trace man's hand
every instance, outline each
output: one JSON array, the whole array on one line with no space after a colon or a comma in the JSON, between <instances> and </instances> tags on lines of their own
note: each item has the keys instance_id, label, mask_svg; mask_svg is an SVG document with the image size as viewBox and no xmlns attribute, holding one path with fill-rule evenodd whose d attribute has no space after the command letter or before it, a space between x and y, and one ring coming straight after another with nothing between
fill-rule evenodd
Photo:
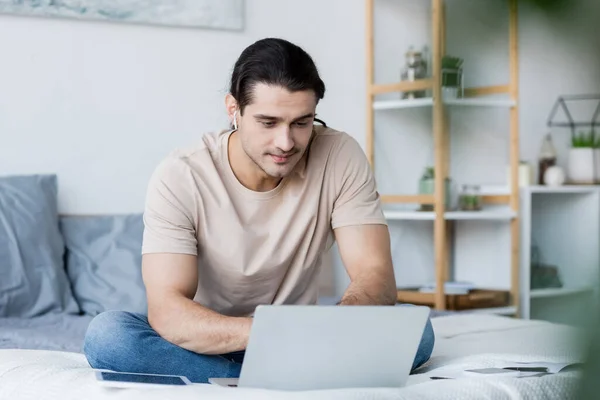
<instances>
[{"instance_id":1,"label":"man's hand","mask_svg":"<svg viewBox=\"0 0 600 400\"><path fill-rule=\"evenodd\" d=\"M170 342L188 350L203 354L222 354L246 349L252 322L252 318L234 317L224 316L200 305L193 301L197 288L198 280L197 260L196 256L183 254L144 254L142 261L142 271L148 299L148 315L149 323L157 333Z\"/></svg>"},{"instance_id":2,"label":"man's hand","mask_svg":"<svg viewBox=\"0 0 600 400\"><path fill-rule=\"evenodd\" d=\"M349 275L351 282L339 304L344 305L392 305L396 303L396 285L391 255L389 231L386 225L357 225L338 228L333 231L335 235L342 261Z\"/></svg>"}]
</instances>

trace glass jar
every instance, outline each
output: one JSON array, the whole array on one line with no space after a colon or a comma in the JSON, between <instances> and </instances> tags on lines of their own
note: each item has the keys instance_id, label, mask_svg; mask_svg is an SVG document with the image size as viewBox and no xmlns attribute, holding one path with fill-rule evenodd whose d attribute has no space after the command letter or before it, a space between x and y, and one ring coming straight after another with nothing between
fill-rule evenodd
<instances>
[{"instance_id":1,"label":"glass jar","mask_svg":"<svg viewBox=\"0 0 600 400\"><path fill-rule=\"evenodd\" d=\"M481 210L481 204L482 204L480 192L480 187L477 185L463 185L462 190L459 197L459 204L460 210L465 211L477 211Z\"/></svg>"},{"instance_id":2,"label":"glass jar","mask_svg":"<svg viewBox=\"0 0 600 400\"><path fill-rule=\"evenodd\" d=\"M537 183L540 185L545 185L544 177L546 170L553 166L556 166L557 157L557 153L553 143L551 135L547 133L544 138L539 156L538 165L538 179Z\"/></svg>"},{"instance_id":3,"label":"glass jar","mask_svg":"<svg viewBox=\"0 0 600 400\"><path fill-rule=\"evenodd\" d=\"M406 82L410 82L427 78L427 65L422 53L422 52L417 51L411 46L405 55L405 65L402 69L401 74L401 81ZM412 92L406 92L402 94L402 99L408 99L421 98L426 96L426 91L414 91Z\"/></svg>"}]
</instances>

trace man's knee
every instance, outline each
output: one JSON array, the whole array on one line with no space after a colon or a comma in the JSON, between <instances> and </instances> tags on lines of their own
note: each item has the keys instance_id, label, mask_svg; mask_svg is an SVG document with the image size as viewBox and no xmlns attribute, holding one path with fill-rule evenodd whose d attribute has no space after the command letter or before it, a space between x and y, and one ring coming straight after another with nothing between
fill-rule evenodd
<instances>
[{"instance_id":1,"label":"man's knee","mask_svg":"<svg viewBox=\"0 0 600 400\"><path fill-rule=\"evenodd\" d=\"M429 360L433 351L434 346L435 342L435 335L432 324L430 319L428 319L425 327L423 333L419 346L412 368L413 370L417 368L422 365Z\"/></svg>"},{"instance_id":2,"label":"man's knee","mask_svg":"<svg viewBox=\"0 0 600 400\"><path fill-rule=\"evenodd\" d=\"M134 317L130 313L119 311L107 311L96 316L90 323L87 330L84 342L83 351L88 361L93 368L99 368L114 369L115 365L118 365L126 349L135 344L135 332L132 330L130 322Z\"/></svg>"}]
</instances>

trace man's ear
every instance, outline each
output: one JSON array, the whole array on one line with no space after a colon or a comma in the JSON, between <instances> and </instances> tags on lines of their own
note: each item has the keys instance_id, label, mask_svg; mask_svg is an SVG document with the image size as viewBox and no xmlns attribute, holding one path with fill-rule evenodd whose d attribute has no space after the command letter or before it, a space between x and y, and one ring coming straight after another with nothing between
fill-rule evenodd
<instances>
[{"instance_id":1,"label":"man's ear","mask_svg":"<svg viewBox=\"0 0 600 400\"><path fill-rule=\"evenodd\" d=\"M226 109L229 119L233 126L234 113L237 111L238 116L240 114L237 101L229 92L225 97L225 101Z\"/></svg>"}]
</instances>

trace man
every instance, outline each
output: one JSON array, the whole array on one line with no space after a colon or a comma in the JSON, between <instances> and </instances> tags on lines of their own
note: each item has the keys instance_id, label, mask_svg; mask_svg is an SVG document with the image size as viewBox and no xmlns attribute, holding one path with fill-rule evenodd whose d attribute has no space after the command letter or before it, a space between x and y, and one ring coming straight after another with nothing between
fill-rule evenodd
<instances>
[{"instance_id":1,"label":"man","mask_svg":"<svg viewBox=\"0 0 600 400\"><path fill-rule=\"evenodd\" d=\"M225 104L234 129L204 136L200 146L172 154L158 166L149 183L144 219L145 224L142 267L148 302L148 316L113 311L100 314L91 323L86 336L84 350L91 367L131 372L184 375L194 382L207 382L209 377L238 377L251 328L253 311L259 304L316 304L321 257L336 241L351 282L339 305L393 305L396 301L396 287L391 257L389 235L371 169L361 148L352 137L315 122L317 103L324 97L325 87L310 56L296 45L280 39L263 39L245 49L235 64ZM430 357L434 341L432 328L429 322L413 365L417 368Z\"/></svg>"}]
</instances>

